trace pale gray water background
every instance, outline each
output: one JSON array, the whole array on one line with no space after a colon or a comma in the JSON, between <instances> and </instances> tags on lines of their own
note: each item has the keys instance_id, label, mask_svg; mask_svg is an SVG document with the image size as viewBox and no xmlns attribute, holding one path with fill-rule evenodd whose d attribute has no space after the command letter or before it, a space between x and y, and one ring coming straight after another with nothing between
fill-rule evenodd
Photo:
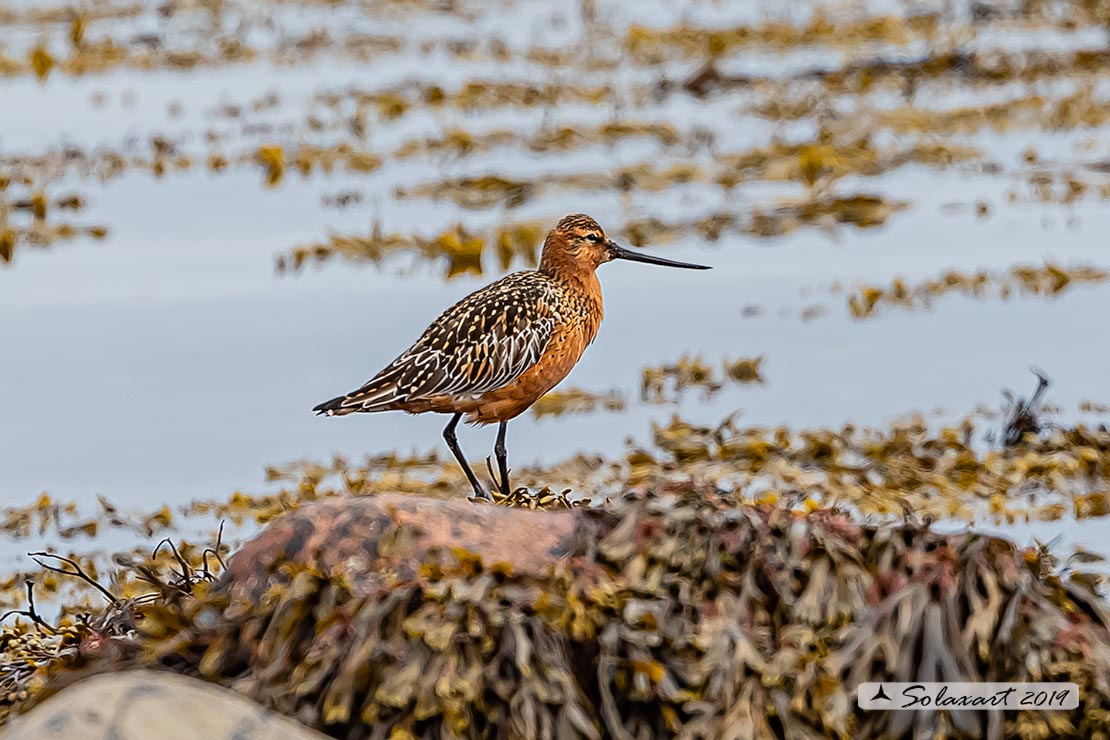
<instances>
[{"instance_id":1,"label":"pale gray water background","mask_svg":"<svg viewBox=\"0 0 1110 740\"><path fill-rule=\"evenodd\" d=\"M210 176L201 166L157 180L148 173L131 173L101 186L74 177L50 192L82 192L90 204L74 221L109 224L109 239L18 250L14 264L0 269L0 494L5 505L26 504L43 491L89 508L100 493L130 511L266 490L263 467L299 459L440 447L444 417L389 414L321 420L309 411L314 404L357 386L396 355L446 306L495 277L442 280L439 267L355 266L338 261L294 275L275 274L276 254L334 233L363 232L378 218L386 231L435 233L460 220L476 231L500 222L586 211L604 223L620 224L630 215L674 218L768 203L794 185L758 183L725 195L716 187L696 184L628 195L551 190L517 210L467 211L447 202L393 199L393 188L447 176L605 170L646 160L680 161L682 157L641 142L542 155L505 148L459 161L420 158L388 163L370 176L289 174L276 189L264 190L254 169ZM887 309L878 319L855 321L829 285L934 278L949 269L999 268L1047 259L1110 266L1110 209L1098 199L1063 206L1005 200L1025 149L1033 145L1045 160L1078 162L1110 157L1110 130L1018 131L964 137L1003 167L1000 174L910 166L876 178L841 182L838 190L876 192L913 202L880 229L803 230L771 240L729 234L711 245L694 238L658 247L659 255L714 265L712 272L698 273L619 263L601 268L608 312L597 341L564 385L596 390L617 387L635 400L641 369L694 353L717 366L724 359L765 355L765 386L729 386L707 401L693 390L675 407L632 403L625 412L538 420L525 414L510 425L509 456L516 465L559 460L580 451L618 454L629 437L649 441L652 426L676 413L693 422L717 423L739 408L743 423L801 426L878 425L919 410L940 422L955 420L981 404L998 405L1002 387L1031 391L1030 365L1044 369L1054 380L1049 399L1074 421L1080 400L1110 401L1106 329L1110 284L1074 288L1061 297L1000 300L942 296L930 310ZM402 80L425 79L450 87L474 76L542 81L553 73L521 63L461 65L445 58L394 55L369 65L327 60L292 70L261 63L185 73L123 71L72 79L55 74L44 85L27 78L0 80L0 153L33 152L71 142L90 147L161 133L194 136L220 101L246 102L278 89L284 102L269 117L278 124L296 121L311 94L322 89L384 88ZM744 92L701 101L681 95L621 116L712 128L723 152L763 144L776 134L805 139L811 123L781 124L734 114ZM572 106L549 110L501 110L479 114L415 112L393 123L375 124L366 148L388 154L404 139L461 124L474 131L506 125L526 131L547 122L604 121L613 111ZM1095 520L1011 529L1019 540L1063 531L1068 542L1104 550L1110 524ZM544 38L550 13L516 5L475 23L481 33L523 25ZM778 60L764 49L729 61L730 71L810 66L821 55ZM398 16L385 25L430 35L458 29L452 18L421 22ZM722 21L758 11L695 3L687 18ZM365 192L365 202L341 211L321 206L321 196L352 187ZM463 430L462 445L475 460L492 449L493 430ZM632 8L614 9L663 24L669 11L661 4ZM992 205L988 219L941 208L979 200ZM823 316L803 322L798 314L813 303L827 308ZM1090 38L1042 39L1049 46L1081 45ZM579 32L573 11L555 35ZM749 303L763 307L762 315L745 319L740 312ZM167 116L170 101L182 103L182 118ZM331 25L355 21L317 11ZM94 91L105 95L103 107L89 106ZM1004 35L978 42L1024 43ZM966 104L952 97L937 100L937 106ZM9 46L34 42L13 34ZM0 549L23 551L23 541Z\"/></svg>"}]
</instances>

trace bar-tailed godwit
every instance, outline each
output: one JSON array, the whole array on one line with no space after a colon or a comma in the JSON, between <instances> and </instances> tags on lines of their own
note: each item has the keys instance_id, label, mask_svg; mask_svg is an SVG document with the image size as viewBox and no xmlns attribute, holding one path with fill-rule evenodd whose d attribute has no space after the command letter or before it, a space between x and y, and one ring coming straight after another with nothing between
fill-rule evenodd
<instances>
[{"instance_id":1,"label":"bar-tailed godwit","mask_svg":"<svg viewBox=\"0 0 1110 740\"><path fill-rule=\"evenodd\" d=\"M358 389L315 406L314 411L331 416L392 410L453 414L442 435L467 476L477 498L489 497L462 454L455 431L462 416L471 424L500 423L495 447L502 494L510 494L505 442L507 424L565 378L594 339L603 318L602 291L595 271L601 264L618 259L689 269L710 269L706 266L668 260L625 249L609 239L595 220L581 213L563 217L546 237L538 270L513 273L475 292L445 311L410 348Z\"/></svg>"}]
</instances>

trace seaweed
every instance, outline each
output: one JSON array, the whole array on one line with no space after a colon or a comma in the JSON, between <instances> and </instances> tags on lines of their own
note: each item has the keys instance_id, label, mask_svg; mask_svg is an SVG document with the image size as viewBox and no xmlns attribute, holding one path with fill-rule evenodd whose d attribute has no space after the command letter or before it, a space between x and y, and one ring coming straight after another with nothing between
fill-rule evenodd
<instances>
[{"instance_id":1,"label":"seaweed","mask_svg":"<svg viewBox=\"0 0 1110 740\"><path fill-rule=\"evenodd\" d=\"M803 516L774 506L752 505L690 483L621 495L603 509L577 508L571 553L542 572L516 573L508 563L488 562L463 549L446 546L429 550L412 572L368 593L320 560L254 558L248 568L182 600L144 604L131 634L106 636L81 659L56 659L44 687L9 701L22 712L87 673L143 666L204 677L337 738L416 737L716 737L739 728L756 737L902 737L924 733L952 737L1088 737L1110 719L1110 618L1080 558L1063 568L1035 548L1022 549L994 536L938 534L915 522L865 525L836 510L815 510ZM944 680L1061 680L1081 685L1081 705L1071 712L903 713L853 711L854 687L861 682L931 675ZM269 581L265 595L248 605L236 598L235 584L247 574Z\"/></svg>"},{"instance_id":2,"label":"seaweed","mask_svg":"<svg viewBox=\"0 0 1110 740\"><path fill-rule=\"evenodd\" d=\"M602 393L594 393L576 388L569 388L565 390L551 391L539 399L530 409L532 414L539 419L548 416L558 417L567 414L586 414L601 410L613 412L625 409L625 399L619 391L613 390Z\"/></svg>"},{"instance_id":3,"label":"seaweed","mask_svg":"<svg viewBox=\"0 0 1110 740\"><path fill-rule=\"evenodd\" d=\"M384 233L379 223L375 223L369 234L352 236L332 235L326 242L296 247L287 253L278 256L276 263L278 273L297 273L310 264L321 264L337 256L350 260L382 265L392 258L408 255L430 262L444 262L444 276L450 278L465 274L482 274L487 266L487 257L493 257L502 272L518 262L530 267L536 267L545 232L543 223L530 221L505 224L486 234L474 234L459 223L433 237Z\"/></svg>"},{"instance_id":4,"label":"seaweed","mask_svg":"<svg viewBox=\"0 0 1110 740\"><path fill-rule=\"evenodd\" d=\"M1063 266L1046 261L1043 265L1025 264L1016 265L1003 272L980 270L973 273L950 271L938 278L927 280L913 286L902 279L896 279L888 286L862 285L850 292L847 298L847 306L852 316L857 319L870 318L877 315L882 306L898 306L908 308L929 306L940 296L952 292L974 297L993 295L1006 299L1014 295L1055 297L1079 286L1100 283L1110 279L1110 271L1091 265Z\"/></svg>"},{"instance_id":5,"label":"seaweed","mask_svg":"<svg viewBox=\"0 0 1110 740\"><path fill-rule=\"evenodd\" d=\"M671 28L659 29L636 25L628 29L624 43L627 54L639 64L658 64L678 58L715 58L724 56L737 49L758 46L768 46L783 50L798 46L851 46L880 41L899 45L908 43L911 39L929 36L936 30L941 19L938 14L924 14L904 16L886 15L865 16L841 20L818 10L806 23L796 24L786 20L770 20L758 25L743 25L730 28L697 27L683 24Z\"/></svg>"},{"instance_id":6,"label":"seaweed","mask_svg":"<svg viewBox=\"0 0 1110 740\"><path fill-rule=\"evenodd\" d=\"M1006 447L1013 447L1024 441L1027 435L1034 435L1040 433L1045 425L1041 418L1043 397L1050 384L1048 377L1038 370L1032 370L1038 381L1035 391L1028 399L1017 399L1009 390L1003 391L1006 402L1004 413L1006 420L1001 431L1000 438L1001 444Z\"/></svg>"}]
</instances>

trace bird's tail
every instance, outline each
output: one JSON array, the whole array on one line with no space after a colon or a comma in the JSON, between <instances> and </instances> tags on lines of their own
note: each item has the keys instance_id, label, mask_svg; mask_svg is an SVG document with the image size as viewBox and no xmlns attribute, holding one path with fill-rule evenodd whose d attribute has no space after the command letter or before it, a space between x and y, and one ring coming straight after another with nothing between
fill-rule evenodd
<instances>
[{"instance_id":1,"label":"bird's tail","mask_svg":"<svg viewBox=\"0 0 1110 740\"><path fill-rule=\"evenodd\" d=\"M321 403L312 409L319 415L340 416L356 412L371 412L388 410L398 399L399 391L397 384L391 380L380 378L375 378L357 390Z\"/></svg>"}]
</instances>

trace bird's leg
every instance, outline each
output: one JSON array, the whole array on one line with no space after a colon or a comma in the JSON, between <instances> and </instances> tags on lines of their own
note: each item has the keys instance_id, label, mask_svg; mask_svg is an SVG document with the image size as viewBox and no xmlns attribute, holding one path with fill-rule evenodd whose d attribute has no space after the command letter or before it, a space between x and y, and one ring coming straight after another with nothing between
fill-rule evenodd
<instances>
[{"instance_id":1,"label":"bird's leg","mask_svg":"<svg viewBox=\"0 0 1110 740\"><path fill-rule=\"evenodd\" d=\"M489 495L481 485L465 459L458 442L455 430L462 416L462 413L456 413L443 431L443 436L448 446L461 466L473 488L476 496L483 499L490 499Z\"/></svg>"},{"instance_id":2,"label":"bird's leg","mask_svg":"<svg viewBox=\"0 0 1110 740\"><path fill-rule=\"evenodd\" d=\"M501 485L497 475L493 469L492 460L492 456L486 456L485 461L488 474L495 488L499 490L501 489Z\"/></svg>"},{"instance_id":3,"label":"bird's leg","mask_svg":"<svg viewBox=\"0 0 1110 740\"><path fill-rule=\"evenodd\" d=\"M507 497L511 494L511 488L509 482L509 473L507 465L507 452L505 444L505 440L507 427L507 421L501 421L500 423L494 451L497 458L500 476L500 486L503 495Z\"/></svg>"}]
</instances>

